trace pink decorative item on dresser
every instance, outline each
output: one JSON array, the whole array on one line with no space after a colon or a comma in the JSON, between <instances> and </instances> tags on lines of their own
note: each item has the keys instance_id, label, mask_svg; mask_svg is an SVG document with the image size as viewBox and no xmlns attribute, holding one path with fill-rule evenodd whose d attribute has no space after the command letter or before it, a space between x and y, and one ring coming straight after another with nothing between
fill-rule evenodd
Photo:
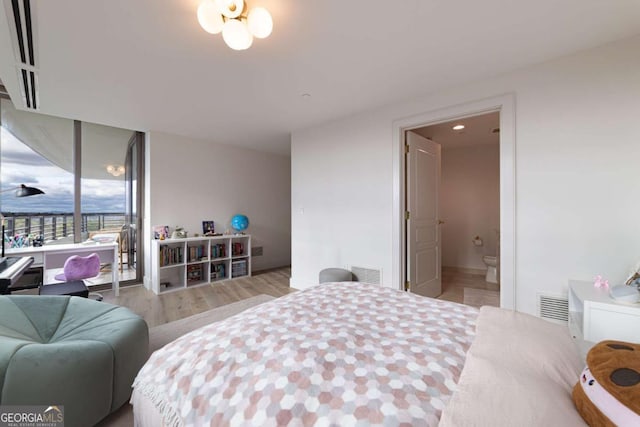
<instances>
[{"instance_id":1,"label":"pink decorative item on dresser","mask_svg":"<svg viewBox=\"0 0 640 427\"><path fill-rule=\"evenodd\" d=\"M609 284L608 280L603 280L603 278L601 275L597 275L594 279L594 287L597 288L603 288L607 289L609 288Z\"/></svg>"}]
</instances>

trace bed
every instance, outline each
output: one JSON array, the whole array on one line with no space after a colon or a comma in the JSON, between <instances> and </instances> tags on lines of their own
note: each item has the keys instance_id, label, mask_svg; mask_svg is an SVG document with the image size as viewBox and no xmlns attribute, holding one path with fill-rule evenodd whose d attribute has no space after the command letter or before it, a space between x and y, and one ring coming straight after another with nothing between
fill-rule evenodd
<instances>
[{"instance_id":1,"label":"bed","mask_svg":"<svg viewBox=\"0 0 640 427\"><path fill-rule=\"evenodd\" d=\"M411 425L415 426L458 425L520 425L517 421L541 421L539 406L529 415L521 407L534 407L521 386L557 389L552 403L542 408L554 417L571 407L570 390L584 366L565 329L538 319L504 310L484 308L480 310L459 304L427 298L374 285L349 282L322 284L257 306L237 315L191 332L154 353L137 376L131 400L136 426L257 425ZM580 416L574 412L553 425L580 425ZM532 369L524 366L532 362L542 370L542 379L531 379ZM503 407L520 394L525 403L513 406L513 415ZM548 343L561 346L546 360L541 356ZM503 365L512 367L501 375ZM495 381L506 381L504 388Z\"/></svg>"}]
</instances>

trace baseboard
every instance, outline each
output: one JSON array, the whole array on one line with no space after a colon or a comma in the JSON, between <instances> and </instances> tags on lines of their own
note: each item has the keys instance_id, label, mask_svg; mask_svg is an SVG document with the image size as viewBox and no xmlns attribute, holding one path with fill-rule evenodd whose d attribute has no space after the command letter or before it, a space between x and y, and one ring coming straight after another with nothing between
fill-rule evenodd
<instances>
[{"instance_id":1,"label":"baseboard","mask_svg":"<svg viewBox=\"0 0 640 427\"><path fill-rule=\"evenodd\" d=\"M293 277L291 277L289 282L290 284L290 288L299 290L303 290L309 288L318 284L318 280L316 278L315 281L311 280L298 279Z\"/></svg>"},{"instance_id":2,"label":"baseboard","mask_svg":"<svg viewBox=\"0 0 640 427\"><path fill-rule=\"evenodd\" d=\"M284 265L282 266L276 267L272 267L256 270L252 270L252 275L260 274L262 273L266 273L278 270L285 268L291 268L291 265Z\"/></svg>"},{"instance_id":3,"label":"baseboard","mask_svg":"<svg viewBox=\"0 0 640 427\"><path fill-rule=\"evenodd\" d=\"M445 271L455 273L459 273L475 275L482 275L482 276L486 275L487 270L485 269L479 269L462 267L444 266L443 265L442 270Z\"/></svg>"}]
</instances>

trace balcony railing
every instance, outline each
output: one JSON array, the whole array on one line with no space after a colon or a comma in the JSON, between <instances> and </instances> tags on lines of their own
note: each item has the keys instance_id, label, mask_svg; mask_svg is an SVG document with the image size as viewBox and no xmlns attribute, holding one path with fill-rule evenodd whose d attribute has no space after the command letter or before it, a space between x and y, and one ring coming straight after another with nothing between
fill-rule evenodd
<instances>
[{"instance_id":1,"label":"balcony railing","mask_svg":"<svg viewBox=\"0 0 640 427\"><path fill-rule=\"evenodd\" d=\"M17 236L30 236L35 239L39 236L43 236L44 242L61 239L73 235L73 213L3 213L5 226L5 234L6 238ZM106 229L116 229L122 227L126 221L126 217L124 213L88 213L81 215L81 232L84 233Z\"/></svg>"}]
</instances>

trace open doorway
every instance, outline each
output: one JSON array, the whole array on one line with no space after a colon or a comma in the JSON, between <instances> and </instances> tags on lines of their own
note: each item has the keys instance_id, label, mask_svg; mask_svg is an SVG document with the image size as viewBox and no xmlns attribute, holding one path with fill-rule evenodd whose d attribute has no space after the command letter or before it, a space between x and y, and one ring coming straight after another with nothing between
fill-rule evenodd
<instances>
[{"instance_id":1,"label":"open doorway","mask_svg":"<svg viewBox=\"0 0 640 427\"><path fill-rule=\"evenodd\" d=\"M500 298L500 111L485 113L431 124L406 131L405 203L407 208L406 225L406 275L411 292L475 306L487 305L500 306Z\"/></svg>"},{"instance_id":2,"label":"open doorway","mask_svg":"<svg viewBox=\"0 0 640 427\"><path fill-rule=\"evenodd\" d=\"M508 309L517 309L516 256L516 217L515 213L516 179L515 153L516 149L516 136L515 98L513 94L504 94L478 100L440 107L434 106L433 110L408 115L393 122L392 145L393 188L392 267L393 286L398 289L405 289L408 279L406 275L406 230L405 163L405 143L406 131L453 120L457 118L465 118L496 111L500 112L500 257L500 307Z\"/></svg>"}]
</instances>

